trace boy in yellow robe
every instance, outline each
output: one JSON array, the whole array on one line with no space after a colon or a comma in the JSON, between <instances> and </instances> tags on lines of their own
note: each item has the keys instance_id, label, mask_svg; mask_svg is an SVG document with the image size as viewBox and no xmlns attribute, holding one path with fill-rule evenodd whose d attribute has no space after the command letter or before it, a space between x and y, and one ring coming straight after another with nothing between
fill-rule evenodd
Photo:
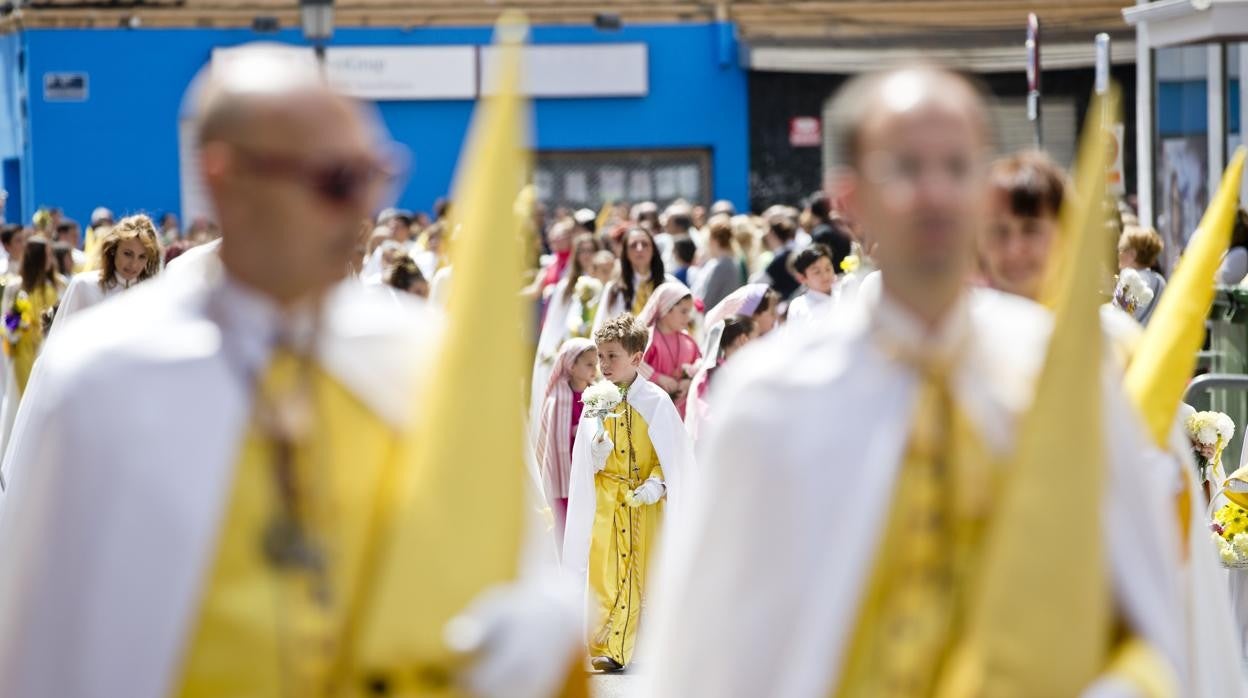
<instances>
[{"instance_id":1,"label":"boy in yellow robe","mask_svg":"<svg viewBox=\"0 0 1248 698\"><path fill-rule=\"evenodd\" d=\"M665 391L637 374L649 333L628 313L604 324L595 334L602 376L620 387L623 400L602 422L591 414L580 423L573 457L567 528L563 557L565 568L586 581L587 642L594 669L620 672L632 659L644 600L648 562L655 548L665 508L669 516L680 492L679 480L692 464L691 447L677 411Z\"/></svg>"}]
</instances>

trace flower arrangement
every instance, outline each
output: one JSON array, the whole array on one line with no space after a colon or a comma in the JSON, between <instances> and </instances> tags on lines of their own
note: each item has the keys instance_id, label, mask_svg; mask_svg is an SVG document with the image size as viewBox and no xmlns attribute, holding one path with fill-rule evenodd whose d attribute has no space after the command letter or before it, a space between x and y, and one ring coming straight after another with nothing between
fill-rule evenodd
<instances>
[{"instance_id":1,"label":"flower arrangement","mask_svg":"<svg viewBox=\"0 0 1248 698\"><path fill-rule=\"evenodd\" d=\"M1154 297L1154 292L1137 270L1127 268L1120 272L1114 293L1114 304L1129 314L1134 314L1138 308L1149 305Z\"/></svg>"},{"instance_id":2,"label":"flower arrangement","mask_svg":"<svg viewBox=\"0 0 1248 698\"><path fill-rule=\"evenodd\" d=\"M603 289L603 284L597 279L591 276L582 276L577 279L574 289L574 296L580 303L581 309L579 314L569 314L569 328L573 337L588 337Z\"/></svg>"},{"instance_id":3,"label":"flower arrangement","mask_svg":"<svg viewBox=\"0 0 1248 698\"><path fill-rule=\"evenodd\" d=\"M13 303L3 315L4 328L3 343L3 348L6 356L11 356L13 348L20 340L24 333L32 327L35 319L32 305L25 291L19 291Z\"/></svg>"},{"instance_id":4,"label":"flower arrangement","mask_svg":"<svg viewBox=\"0 0 1248 698\"><path fill-rule=\"evenodd\" d=\"M1185 430L1192 446L1198 469L1199 482L1207 482L1212 474L1221 478L1221 461L1222 453L1235 434L1235 425L1229 416L1221 412L1205 411L1190 415L1185 421Z\"/></svg>"},{"instance_id":5,"label":"flower arrangement","mask_svg":"<svg viewBox=\"0 0 1248 698\"><path fill-rule=\"evenodd\" d=\"M1220 560L1224 567L1233 568L1248 567L1248 511L1231 502L1217 510L1210 525L1214 542L1219 552Z\"/></svg>"},{"instance_id":6,"label":"flower arrangement","mask_svg":"<svg viewBox=\"0 0 1248 698\"><path fill-rule=\"evenodd\" d=\"M583 409L582 416L601 420L618 415L613 412L623 401L624 394L620 387L613 383L604 379L596 382L586 388L582 395Z\"/></svg>"},{"instance_id":7,"label":"flower arrangement","mask_svg":"<svg viewBox=\"0 0 1248 698\"><path fill-rule=\"evenodd\" d=\"M848 274L852 273L858 270L861 264L860 258L857 255L851 254L842 259L840 266L841 271Z\"/></svg>"}]
</instances>

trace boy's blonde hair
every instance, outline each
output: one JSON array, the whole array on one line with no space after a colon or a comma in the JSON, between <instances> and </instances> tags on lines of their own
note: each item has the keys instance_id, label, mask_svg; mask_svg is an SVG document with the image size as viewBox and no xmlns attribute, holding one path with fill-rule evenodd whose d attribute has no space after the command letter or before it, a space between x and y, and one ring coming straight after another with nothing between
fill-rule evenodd
<instances>
[{"instance_id":1,"label":"boy's blonde hair","mask_svg":"<svg viewBox=\"0 0 1248 698\"><path fill-rule=\"evenodd\" d=\"M637 321L632 314L625 313L605 323L605 324L594 333L594 341L599 346L611 342L617 342L630 354L639 353L644 351L649 338L649 331Z\"/></svg>"}]
</instances>

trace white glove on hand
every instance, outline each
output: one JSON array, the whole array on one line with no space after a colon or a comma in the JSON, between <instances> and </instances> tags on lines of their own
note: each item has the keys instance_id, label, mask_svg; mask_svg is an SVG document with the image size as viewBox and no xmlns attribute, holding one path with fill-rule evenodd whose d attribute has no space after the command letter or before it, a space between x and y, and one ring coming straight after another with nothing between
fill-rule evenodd
<instances>
[{"instance_id":1,"label":"white glove on hand","mask_svg":"<svg viewBox=\"0 0 1248 698\"><path fill-rule=\"evenodd\" d=\"M631 506L654 505L662 498L666 490L665 484L657 478L651 477L640 486L633 491L631 501Z\"/></svg>"},{"instance_id":2,"label":"white glove on hand","mask_svg":"<svg viewBox=\"0 0 1248 698\"><path fill-rule=\"evenodd\" d=\"M595 473L605 470L607 459L615 446L605 430L603 430L591 441L590 446L591 459L593 464Z\"/></svg>"},{"instance_id":3,"label":"white glove on hand","mask_svg":"<svg viewBox=\"0 0 1248 698\"><path fill-rule=\"evenodd\" d=\"M493 588L480 595L465 612L450 622L445 629L446 642L453 651L471 657L466 668L459 677L461 684L469 694L481 698L542 698L556 694L566 679L580 649L581 636L575 591L566 581L547 577L542 580L522 581Z\"/></svg>"}]
</instances>

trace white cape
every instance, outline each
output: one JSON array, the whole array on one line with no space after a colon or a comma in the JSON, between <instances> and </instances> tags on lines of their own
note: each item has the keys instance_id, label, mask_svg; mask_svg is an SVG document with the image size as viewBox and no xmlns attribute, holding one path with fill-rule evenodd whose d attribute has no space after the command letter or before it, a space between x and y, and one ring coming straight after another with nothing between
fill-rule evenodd
<instances>
[{"instance_id":1,"label":"white cape","mask_svg":"<svg viewBox=\"0 0 1248 698\"><path fill-rule=\"evenodd\" d=\"M659 460L667 488L667 500L664 513L664 529L669 530L684 502L686 484L695 467L692 448L682 422L669 396L656 385L639 376L629 389L627 400L648 424L648 434ZM573 456L567 520L562 561L565 570L586 585L589 553L597 500L594 471L589 446L597 431L597 420L584 418L579 425Z\"/></svg>"},{"instance_id":2,"label":"white cape","mask_svg":"<svg viewBox=\"0 0 1248 698\"><path fill-rule=\"evenodd\" d=\"M541 410L545 396L545 392L553 367L553 362L564 341L570 337L569 314L573 305L579 306L575 298L564 301L563 293L570 281L565 277L556 284L548 302L537 344L530 386L530 401L528 414L529 434L531 440L535 441L540 430Z\"/></svg>"},{"instance_id":3,"label":"white cape","mask_svg":"<svg viewBox=\"0 0 1248 698\"><path fill-rule=\"evenodd\" d=\"M668 535L655 594L655 640L642 660L649 668L647 697L825 696L835 686L883 526L906 443L918 387L915 372L887 357L868 335L868 315L878 314L883 299L837 321L754 343L729 365L712 390L718 414L699 454L704 467L684 483L698 495L685 501L682 525ZM1130 627L1168 659L1183 682L1187 668L1175 534L1163 484L1139 465L1146 438L1138 420L1107 374L1106 423L1112 467L1108 478L1103 531L1116 598ZM959 403L994 453L1005 456L1014 440L1014 419L1029 403L1051 322L1039 306L991 292L971 292L964 304L967 343L950 384Z\"/></svg>"},{"instance_id":4,"label":"white cape","mask_svg":"<svg viewBox=\"0 0 1248 698\"><path fill-rule=\"evenodd\" d=\"M9 488L0 504L0 547L8 564L0 566L0 695L70 698L165 698L176 684L229 494L235 460L250 417L251 391L230 357L250 333L237 303L218 303L221 284L202 274L170 274L79 315L47 347L23 404L8 461ZM401 427L411 421L437 318L418 305L395 306L346 283L326 299L318 358L321 366L387 422ZM252 360L265 366L269 348L252 342Z\"/></svg>"}]
</instances>

